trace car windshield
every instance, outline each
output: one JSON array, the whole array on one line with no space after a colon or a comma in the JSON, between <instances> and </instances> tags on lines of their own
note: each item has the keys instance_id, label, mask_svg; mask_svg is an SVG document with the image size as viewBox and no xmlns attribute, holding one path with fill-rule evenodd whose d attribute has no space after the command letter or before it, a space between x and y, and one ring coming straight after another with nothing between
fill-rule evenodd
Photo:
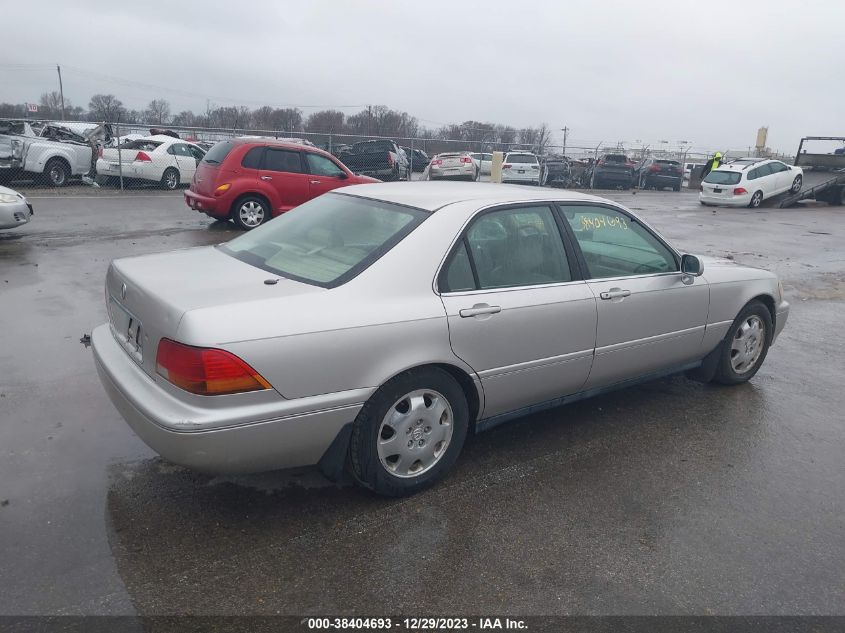
<instances>
[{"instance_id":1,"label":"car windshield","mask_svg":"<svg viewBox=\"0 0 845 633\"><path fill-rule=\"evenodd\" d=\"M358 275L405 237L429 215L425 211L341 194L327 194L314 199L260 227L219 247L226 253L244 262L291 279L325 287L335 287Z\"/></svg>"},{"instance_id":2,"label":"car windshield","mask_svg":"<svg viewBox=\"0 0 845 633\"><path fill-rule=\"evenodd\" d=\"M534 155L519 154L512 154L507 157L506 162L511 163L537 163L537 159Z\"/></svg>"},{"instance_id":3,"label":"car windshield","mask_svg":"<svg viewBox=\"0 0 845 633\"><path fill-rule=\"evenodd\" d=\"M712 171L704 178L704 182L711 184L733 185L739 183L741 178L741 173L730 171Z\"/></svg>"},{"instance_id":4,"label":"car windshield","mask_svg":"<svg viewBox=\"0 0 845 633\"><path fill-rule=\"evenodd\" d=\"M203 160L203 162L211 164L219 164L224 160L233 147L233 143L230 141L224 141L216 144L207 152Z\"/></svg>"}]
</instances>

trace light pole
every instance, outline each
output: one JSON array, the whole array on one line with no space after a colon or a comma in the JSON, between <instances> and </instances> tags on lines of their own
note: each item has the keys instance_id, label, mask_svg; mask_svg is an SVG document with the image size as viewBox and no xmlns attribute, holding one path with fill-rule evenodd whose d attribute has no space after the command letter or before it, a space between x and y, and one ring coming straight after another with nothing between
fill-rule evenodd
<instances>
[{"instance_id":1,"label":"light pole","mask_svg":"<svg viewBox=\"0 0 845 633\"><path fill-rule=\"evenodd\" d=\"M563 138L563 153L562 151L564 158L566 155L566 150L567 138L569 129L566 125L564 128L560 128L564 135Z\"/></svg>"}]
</instances>

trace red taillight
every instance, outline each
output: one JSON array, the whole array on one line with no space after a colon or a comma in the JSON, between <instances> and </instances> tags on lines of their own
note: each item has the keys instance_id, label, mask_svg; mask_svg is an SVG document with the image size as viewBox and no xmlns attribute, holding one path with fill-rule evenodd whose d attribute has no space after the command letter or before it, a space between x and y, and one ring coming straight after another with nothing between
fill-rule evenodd
<instances>
[{"instance_id":1,"label":"red taillight","mask_svg":"<svg viewBox=\"0 0 845 633\"><path fill-rule=\"evenodd\" d=\"M703 186L704 185L699 185L699 189L702 193L704 191Z\"/></svg>"},{"instance_id":2,"label":"red taillight","mask_svg":"<svg viewBox=\"0 0 845 633\"><path fill-rule=\"evenodd\" d=\"M657 172L661 171L661 167L660 166L655 164L656 165L652 165L649 169L650 172Z\"/></svg>"},{"instance_id":3,"label":"red taillight","mask_svg":"<svg viewBox=\"0 0 845 633\"><path fill-rule=\"evenodd\" d=\"M390 153L388 153L388 162L391 167L394 165L394 158L392 154Z\"/></svg>"},{"instance_id":4,"label":"red taillight","mask_svg":"<svg viewBox=\"0 0 845 633\"><path fill-rule=\"evenodd\" d=\"M471 157L466 156L462 156L464 157L461 157L461 163L465 163L466 164L471 163L473 162Z\"/></svg>"},{"instance_id":5,"label":"red taillight","mask_svg":"<svg viewBox=\"0 0 845 633\"><path fill-rule=\"evenodd\" d=\"M220 395L246 392L271 388L270 384L250 366L236 356L224 350L189 346L164 338L159 343L156 362L157 373L175 385L189 392L201 395Z\"/></svg>"},{"instance_id":6,"label":"red taillight","mask_svg":"<svg viewBox=\"0 0 845 633\"><path fill-rule=\"evenodd\" d=\"M148 154L142 151L139 151L135 157L135 161L146 162L152 162L152 160Z\"/></svg>"},{"instance_id":7,"label":"red taillight","mask_svg":"<svg viewBox=\"0 0 845 633\"><path fill-rule=\"evenodd\" d=\"M738 188L734 188L733 193L735 195L741 195L746 194L748 193L746 189L741 187L736 187Z\"/></svg>"},{"instance_id":8,"label":"red taillight","mask_svg":"<svg viewBox=\"0 0 845 633\"><path fill-rule=\"evenodd\" d=\"M605 163L606 162L602 159L600 159L597 163L598 166L603 166Z\"/></svg>"},{"instance_id":9,"label":"red taillight","mask_svg":"<svg viewBox=\"0 0 845 633\"><path fill-rule=\"evenodd\" d=\"M442 164L442 160L440 159L434 159L431 161L431 165L434 166L438 166Z\"/></svg>"},{"instance_id":10,"label":"red taillight","mask_svg":"<svg viewBox=\"0 0 845 633\"><path fill-rule=\"evenodd\" d=\"M512 165L510 164L503 164L502 167L502 169L508 169L512 168Z\"/></svg>"}]
</instances>

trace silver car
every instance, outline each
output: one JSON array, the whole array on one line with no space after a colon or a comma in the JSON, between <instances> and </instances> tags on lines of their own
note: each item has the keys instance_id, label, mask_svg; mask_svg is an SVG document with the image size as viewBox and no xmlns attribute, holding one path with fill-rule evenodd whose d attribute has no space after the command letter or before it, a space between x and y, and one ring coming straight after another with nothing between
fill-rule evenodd
<instances>
[{"instance_id":1,"label":"silver car","mask_svg":"<svg viewBox=\"0 0 845 633\"><path fill-rule=\"evenodd\" d=\"M449 152L437 154L431 161L428 167L430 180L454 178L458 178L470 180L478 180L480 173L480 168L478 164L468 152Z\"/></svg>"},{"instance_id":2,"label":"silver car","mask_svg":"<svg viewBox=\"0 0 845 633\"><path fill-rule=\"evenodd\" d=\"M0 186L0 229L16 228L29 222L33 215L33 207L22 194L7 187Z\"/></svg>"},{"instance_id":3,"label":"silver car","mask_svg":"<svg viewBox=\"0 0 845 633\"><path fill-rule=\"evenodd\" d=\"M679 252L632 212L607 199L571 192L494 184L420 182L353 186L317 198L224 245L114 260L105 279L109 322L93 330L93 349L100 378L116 407L139 436L167 460L212 473L246 472L318 464L328 476L338 476L346 466L359 483L387 496L413 493L439 479L455 462L466 437L522 415L680 371L705 382L740 383L753 377L787 319L788 307L776 276L768 272Z\"/></svg>"}]
</instances>

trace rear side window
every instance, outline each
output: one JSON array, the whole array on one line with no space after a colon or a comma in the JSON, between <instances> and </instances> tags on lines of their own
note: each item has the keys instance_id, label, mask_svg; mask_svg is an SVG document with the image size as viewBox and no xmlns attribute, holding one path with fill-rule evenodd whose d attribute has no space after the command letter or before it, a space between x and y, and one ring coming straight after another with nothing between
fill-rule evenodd
<instances>
[{"instance_id":1,"label":"rear side window","mask_svg":"<svg viewBox=\"0 0 845 633\"><path fill-rule=\"evenodd\" d=\"M267 148L265 153L263 169L271 171L294 173L302 173L302 163L300 153L295 151L271 148Z\"/></svg>"},{"instance_id":2,"label":"rear side window","mask_svg":"<svg viewBox=\"0 0 845 633\"><path fill-rule=\"evenodd\" d=\"M233 143L230 141L224 141L214 145L206 154L203 160L203 162L210 164L221 164L233 147Z\"/></svg>"},{"instance_id":3,"label":"rear side window","mask_svg":"<svg viewBox=\"0 0 845 633\"><path fill-rule=\"evenodd\" d=\"M259 169L261 164L261 160L264 150L264 146L258 146L250 149L244 156L241 163L241 167L252 169Z\"/></svg>"},{"instance_id":4,"label":"rear side window","mask_svg":"<svg viewBox=\"0 0 845 633\"><path fill-rule=\"evenodd\" d=\"M560 233L549 206L511 208L485 213L475 220L466 235L465 240L457 249L441 276L440 285L443 291L467 290L475 288L484 289L527 286L572 281L571 273ZM473 267L478 279L471 279L467 268L472 273Z\"/></svg>"},{"instance_id":5,"label":"rear side window","mask_svg":"<svg viewBox=\"0 0 845 633\"><path fill-rule=\"evenodd\" d=\"M704 182L711 184L730 185L734 185L739 183L742 175L738 172L726 171L712 171L704 178ZM757 176L753 175L756 170L752 170L748 177L752 179Z\"/></svg>"}]
</instances>

